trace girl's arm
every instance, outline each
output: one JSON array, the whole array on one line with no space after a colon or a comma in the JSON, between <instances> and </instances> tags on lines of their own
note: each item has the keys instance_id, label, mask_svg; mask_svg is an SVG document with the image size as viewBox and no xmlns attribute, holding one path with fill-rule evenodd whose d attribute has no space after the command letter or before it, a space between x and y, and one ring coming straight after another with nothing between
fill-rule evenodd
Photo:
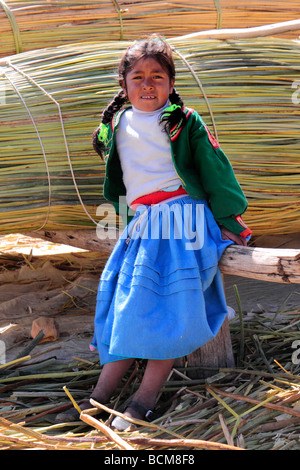
<instances>
[{"instance_id":1,"label":"girl's arm","mask_svg":"<svg viewBox=\"0 0 300 470\"><path fill-rule=\"evenodd\" d=\"M194 162L198 172L201 184L205 192L214 216L218 223L229 231L223 235L231 239L237 233L239 244L245 244L240 237L244 238L252 232L242 221L241 216L247 209L247 200L235 176L231 163L214 138L198 113L194 112L191 121L189 141L194 158Z\"/></svg>"}]
</instances>

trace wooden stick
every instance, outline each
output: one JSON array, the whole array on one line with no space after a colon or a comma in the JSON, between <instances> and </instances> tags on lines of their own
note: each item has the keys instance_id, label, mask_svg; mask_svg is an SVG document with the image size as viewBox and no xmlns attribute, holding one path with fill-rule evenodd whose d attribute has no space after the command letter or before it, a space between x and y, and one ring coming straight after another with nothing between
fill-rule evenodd
<instances>
[{"instance_id":1,"label":"wooden stick","mask_svg":"<svg viewBox=\"0 0 300 470\"><path fill-rule=\"evenodd\" d=\"M110 232L107 233L107 239L101 240L97 237L96 230L91 229L80 229L78 230L41 230L34 232L28 232L24 235L36 238L40 238L47 241L72 246L86 250L105 253L105 254L109 255L113 249L117 240L119 233L115 234L115 230L112 229L110 237Z\"/></svg>"},{"instance_id":2,"label":"wooden stick","mask_svg":"<svg viewBox=\"0 0 300 470\"><path fill-rule=\"evenodd\" d=\"M31 441L27 439L20 439L22 438L6 435L1 435L0 433L0 437L1 441L7 441L8 443L15 444L14 449L18 448L20 449L25 448L23 449L31 448L41 450L82 450L75 447L71 447L67 444L64 446L56 444L58 443L50 444L44 441L41 442Z\"/></svg>"},{"instance_id":3,"label":"wooden stick","mask_svg":"<svg viewBox=\"0 0 300 470\"><path fill-rule=\"evenodd\" d=\"M37 432L34 430L29 428L25 428L18 424L13 423L6 419L2 417L0 417L0 426L4 428L1 431L8 429L11 429L26 435L27 436L34 439L38 441L47 441L47 436L42 435L42 434Z\"/></svg>"},{"instance_id":4,"label":"wooden stick","mask_svg":"<svg viewBox=\"0 0 300 470\"><path fill-rule=\"evenodd\" d=\"M121 449L126 450L136 450L130 445L116 433L111 429L105 425L105 424L93 417L89 415L83 411L80 415L80 419L86 423L99 430L100 431L116 443Z\"/></svg>"},{"instance_id":5,"label":"wooden stick","mask_svg":"<svg viewBox=\"0 0 300 470\"><path fill-rule=\"evenodd\" d=\"M237 246L229 246L226 250L220 261L220 269L225 274L229 274L261 280L274 282L287 283L300 283L300 250L292 249L257 248Z\"/></svg>"},{"instance_id":6,"label":"wooden stick","mask_svg":"<svg viewBox=\"0 0 300 470\"><path fill-rule=\"evenodd\" d=\"M63 389L71 401L73 405L80 415L81 411L81 410L79 406L76 402L73 397L65 385L63 388Z\"/></svg>"},{"instance_id":7,"label":"wooden stick","mask_svg":"<svg viewBox=\"0 0 300 470\"><path fill-rule=\"evenodd\" d=\"M26 355L28 356L21 357L6 363L0 365L0 369L3 369L10 366L18 364L22 362L24 362L31 359L31 357L30 355Z\"/></svg>"},{"instance_id":8,"label":"wooden stick","mask_svg":"<svg viewBox=\"0 0 300 470\"><path fill-rule=\"evenodd\" d=\"M130 434L127 441L140 446L151 446L151 448L158 448L162 447L167 448L193 448L213 450L245 450L245 449L238 447L220 443L209 441L194 439L163 439L140 436L134 436ZM91 442L92 443L104 442L105 437L99 436L70 437L52 436L48 436L48 440L51 441L74 443L78 444L79 443Z\"/></svg>"},{"instance_id":9,"label":"wooden stick","mask_svg":"<svg viewBox=\"0 0 300 470\"><path fill-rule=\"evenodd\" d=\"M241 395L235 394L211 387L209 388L212 390L214 390L217 394L228 397L233 398L231 399L247 402L254 404L260 405L262 401ZM266 403L262 404L262 406L267 408L291 415L299 418L300 416L300 411L283 406L270 403Z\"/></svg>"},{"instance_id":10,"label":"wooden stick","mask_svg":"<svg viewBox=\"0 0 300 470\"><path fill-rule=\"evenodd\" d=\"M228 444L229 445L233 446L234 445L232 436L231 435L229 431L225 421L222 414L221 413L217 416L219 416L219 418L224 435Z\"/></svg>"},{"instance_id":11,"label":"wooden stick","mask_svg":"<svg viewBox=\"0 0 300 470\"><path fill-rule=\"evenodd\" d=\"M217 29L197 32L177 37L171 39L172 43L178 40L189 39L193 38L206 39L235 39L252 38L276 35L285 32L297 30L300 30L300 19L290 21L277 23L255 27L245 28L239 28Z\"/></svg>"},{"instance_id":12,"label":"wooden stick","mask_svg":"<svg viewBox=\"0 0 300 470\"><path fill-rule=\"evenodd\" d=\"M23 351L21 351L18 355L16 359L19 359L29 355L36 345L38 345L45 335L45 334L44 330L41 330L30 342Z\"/></svg>"},{"instance_id":13,"label":"wooden stick","mask_svg":"<svg viewBox=\"0 0 300 470\"><path fill-rule=\"evenodd\" d=\"M212 450L245 450L245 449L238 447L211 441L200 440L196 439L160 439L141 437L131 437L130 442L142 445L149 445L153 446L170 448L177 447L194 448Z\"/></svg>"},{"instance_id":14,"label":"wooden stick","mask_svg":"<svg viewBox=\"0 0 300 470\"><path fill-rule=\"evenodd\" d=\"M246 247L232 245L226 249L220 261L220 269L222 273L260 280L282 283L300 283L300 250L294 249L285 249ZM116 237L112 237L105 240L101 240L97 238L95 230L54 231L44 230L37 232L27 233L27 235L41 238L53 242L66 244L80 248L97 252L101 252L108 255L110 254L116 242Z\"/></svg>"},{"instance_id":15,"label":"wooden stick","mask_svg":"<svg viewBox=\"0 0 300 470\"><path fill-rule=\"evenodd\" d=\"M140 444L148 444L161 446L174 447L193 447L205 449L216 450L244 450L244 449L230 445L219 443L201 440L185 439L153 439L141 438L141 440L138 440ZM118 445L122 448L128 450L136 450L132 447L117 434L112 430L96 419L82 412L80 416L83 421L101 431L108 437L112 439ZM131 442L137 442L133 438Z\"/></svg>"}]
</instances>

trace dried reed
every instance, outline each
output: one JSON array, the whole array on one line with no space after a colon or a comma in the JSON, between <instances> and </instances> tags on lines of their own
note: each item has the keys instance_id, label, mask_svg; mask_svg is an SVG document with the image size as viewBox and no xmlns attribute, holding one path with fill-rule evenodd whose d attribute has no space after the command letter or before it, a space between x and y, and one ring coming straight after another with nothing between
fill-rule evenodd
<instances>
[{"instance_id":1,"label":"dried reed","mask_svg":"<svg viewBox=\"0 0 300 470\"><path fill-rule=\"evenodd\" d=\"M284 3L278 0L272 0L261 2L254 0L236 3L232 0L221 1L215 0L189 1L184 2L180 0L159 2L155 0L133 1L112 0L99 2L95 0L90 0L83 2L42 0L35 2L31 0L9 1L0 0L0 18L1 54L2 56L45 47L54 47L59 45L85 41L130 40L147 33L159 32L168 37L177 36L204 30L219 28L233 28L261 26L266 24L297 19L300 17L300 8L298 0L290 0ZM280 34L283 38L294 38L298 36L296 32Z\"/></svg>"},{"instance_id":2,"label":"dried reed","mask_svg":"<svg viewBox=\"0 0 300 470\"><path fill-rule=\"evenodd\" d=\"M0 213L2 234L42 228L57 229L94 227L104 214L97 215L97 207L104 202L102 195L104 167L92 150L91 135L98 123L100 112L118 89L115 72L118 60L127 43L123 42L109 42L65 46L29 52L12 56L1 69L0 84L5 90L5 105L0 107L1 126L0 131ZM177 69L177 87L187 105L197 109L211 128L216 131L220 143L230 159L249 202L246 222L253 228L256 235L268 233L287 233L299 231L299 106L297 99L300 48L298 41L270 38L264 39L225 41L190 39L174 41L174 53ZM105 221L113 225L115 216L111 210Z\"/></svg>"},{"instance_id":3,"label":"dried reed","mask_svg":"<svg viewBox=\"0 0 300 470\"><path fill-rule=\"evenodd\" d=\"M98 378L99 370L97 364L77 359L72 363L60 364L53 360L42 361L39 365L40 371L37 375L34 365L17 363L1 370L0 381L0 449L84 449L107 450L118 449L151 450L168 449L181 450L218 449L275 450L300 449L300 388L299 365L292 357L294 339L298 336L299 311L282 310L275 315L268 312L261 314L245 314L245 348L241 368L215 369L210 377L201 381L189 378L189 369L175 370L164 386L157 408L164 414L153 423L140 422L137 429L130 428L125 432L113 432L105 421L110 413L123 415L116 408L116 403L128 400L138 385L143 367L142 362L125 381L108 406L93 401L92 405L109 414L95 416L95 409L86 411L81 415L82 419L73 423L54 424L54 416L62 410L72 406L69 396L75 401L89 395ZM234 351L237 356L239 345L239 319L235 318L230 324ZM259 337L262 349L257 349L253 338L255 334ZM14 380L13 391L6 386ZM278 335L283 330L286 335L284 340ZM68 395L62 391L67 387ZM265 362L267 357L269 368ZM19 377L13 377L17 372Z\"/></svg>"}]
</instances>

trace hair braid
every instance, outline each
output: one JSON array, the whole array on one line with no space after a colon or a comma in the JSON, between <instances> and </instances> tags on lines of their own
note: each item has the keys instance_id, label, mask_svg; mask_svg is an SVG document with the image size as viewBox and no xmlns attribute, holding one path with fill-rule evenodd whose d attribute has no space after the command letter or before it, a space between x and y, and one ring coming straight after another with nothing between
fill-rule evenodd
<instances>
[{"instance_id":1,"label":"hair braid","mask_svg":"<svg viewBox=\"0 0 300 470\"><path fill-rule=\"evenodd\" d=\"M127 96L122 88L115 96L108 106L103 110L101 123L108 124L112 119L114 114L119 110L120 110L127 100ZM106 149L104 142L99 141L98 137L100 128L100 126L93 132L92 141L93 147L97 154L103 159L103 154Z\"/></svg>"},{"instance_id":2,"label":"hair braid","mask_svg":"<svg viewBox=\"0 0 300 470\"><path fill-rule=\"evenodd\" d=\"M169 97L171 103L173 104L177 104L181 106L182 108L184 105L184 104L181 97L175 88L173 88L173 92L172 93Z\"/></svg>"},{"instance_id":3,"label":"hair braid","mask_svg":"<svg viewBox=\"0 0 300 470\"><path fill-rule=\"evenodd\" d=\"M120 110L122 106L126 103L127 99L128 99L126 94L122 88L115 96L111 102L109 104L104 110L102 114L102 122L105 124L109 123L112 119L114 114L119 110Z\"/></svg>"},{"instance_id":4,"label":"hair braid","mask_svg":"<svg viewBox=\"0 0 300 470\"><path fill-rule=\"evenodd\" d=\"M172 113L167 116L162 118L161 122L163 125L166 132L168 132L177 124L181 121L182 121L182 125L185 125L186 121L186 115L183 110L184 104L179 94L176 90L177 89L173 88L173 92L170 94L169 99L171 103L171 104L175 104L180 106L180 108L176 108Z\"/></svg>"}]
</instances>

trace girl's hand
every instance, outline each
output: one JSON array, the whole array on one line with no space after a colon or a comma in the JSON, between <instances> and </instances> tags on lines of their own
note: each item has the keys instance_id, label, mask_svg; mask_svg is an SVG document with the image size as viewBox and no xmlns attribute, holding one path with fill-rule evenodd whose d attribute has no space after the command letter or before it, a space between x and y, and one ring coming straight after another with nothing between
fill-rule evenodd
<instances>
[{"instance_id":1,"label":"girl's hand","mask_svg":"<svg viewBox=\"0 0 300 470\"><path fill-rule=\"evenodd\" d=\"M238 245L247 246L247 242L246 238L232 232L224 227L222 227L221 230L222 238L226 240L230 240L234 242Z\"/></svg>"}]
</instances>

